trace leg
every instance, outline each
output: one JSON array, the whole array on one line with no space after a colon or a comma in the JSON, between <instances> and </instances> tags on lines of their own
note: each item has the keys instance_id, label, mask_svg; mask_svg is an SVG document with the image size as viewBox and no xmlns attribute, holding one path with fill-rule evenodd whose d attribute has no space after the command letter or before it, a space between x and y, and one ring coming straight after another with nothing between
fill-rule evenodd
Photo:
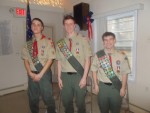
<instances>
[{"instance_id":1,"label":"leg","mask_svg":"<svg viewBox=\"0 0 150 113\"><path fill-rule=\"evenodd\" d=\"M28 92L29 102L30 108L32 113L38 113L39 111L39 101L40 91L38 82L34 82L29 76L28 80L29 78L28 83Z\"/></svg>"},{"instance_id":2,"label":"leg","mask_svg":"<svg viewBox=\"0 0 150 113\"><path fill-rule=\"evenodd\" d=\"M72 85L70 78L71 80L70 76L71 78L71 75L67 75L66 73L62 73L62 80L63 84L62 93L62 101L65 108L65 113L74 113L73 102L73 92L74 94L73 90Z\"/></svg>"},{"instance_id":3,"label":"leg","mask_svg":"<svg viewBox=\"0 0 150 113\"><path fill-rule=\"evenodd\" d=\"M100 108L101 113L109 113L109 87L111 86L106 86L105 84L100 82L99 85L99 90L100 92L98 94L98 100L99 110Z\"/></svg>"},{"instance_id":4,"label":"leg","mask_svg":"<svg viewBox=\"0 0 150 113\"><path fill-rule=\"evenodd\" d=\"M120 92L112 86L112 90L110 94L110 109L112 113L120 113L121 105L122 99L120 95Z\"/></svg>"},{"instance_id":5,"label":"leg","mask_svg":"<svg viewBox=\"0 0 150 113\"><path fill-rule=\"evenodd\" d=\"M55 102L53 96L52 88L51 77L51 71L47 71L44 75L42 79L40 80L40 84L39 82L41 92L42 98L44 102L47 107L47 113L56 113L55 110Z\"/></svg>"},{"instance_id":6,"label":"leg","mask_svg":"<svg viewBox=\"0 0 150 113\"><path fill-rule=\"evenodd\" d=\"M76 104L78 109L78 113L86 113L85 104L86 89L86 87L85 87L81 89L80 90L79 83L81 79L81 76L79 75L73 75L72 80L72 81L74 84L74 89L76 100Z\"/></svg>"}]
</instances>

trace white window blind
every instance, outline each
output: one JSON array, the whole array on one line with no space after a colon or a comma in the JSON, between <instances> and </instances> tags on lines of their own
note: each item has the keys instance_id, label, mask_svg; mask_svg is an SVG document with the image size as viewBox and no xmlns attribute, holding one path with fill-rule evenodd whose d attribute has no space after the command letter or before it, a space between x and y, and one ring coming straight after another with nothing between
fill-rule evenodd
<instances>
[{"instance_id":1,"label":"white window blind","mask_svg":"<svg viewBox=\"0 0 150 113\"><path fill-rule=\"evenodd\" d=\"M116 45L115 45L117 49L125 52L128 57L129 61L129 64L131 68L131 73L129 75L129 80L134 80L135 78L136 61L136 42L137 26L136 28L137 24L137 11L134 11L130 12L124 13L108 16L107 19L107 31L109 31L115 33L117 42L116 41Z\"/></svg>"}]
</instances>

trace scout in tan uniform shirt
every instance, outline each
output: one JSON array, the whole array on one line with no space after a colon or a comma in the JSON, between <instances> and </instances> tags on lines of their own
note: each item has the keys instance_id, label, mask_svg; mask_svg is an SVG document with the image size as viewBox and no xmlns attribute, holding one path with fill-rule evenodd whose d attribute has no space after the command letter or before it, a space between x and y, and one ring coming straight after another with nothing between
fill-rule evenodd
<instances>
[{"instance_id":1,"label":"scout in tan uniform shirt","mask_svg":"<svg viewBox=\"0 0 150 113\"><path fill-rule=\"evenodd\" d=\"M54 47L52 40L53 39L48 39L43 35L42 34L43 28L44 30L44 25L42 21L38 18L34 18L32 21L32 23L31 27L34 34L31 42L32 47L31 54L29 53L29 49L27 46L27 44L25 45L22 51L22 58L24 61L25 67L27 71L28 77L28 92L30 108L32 113L38 113L39 111L39 96L41 95L44 102L47 107L47 113L56 113L55 110L55 103L52 94L52 84L51 82L52 78L52 74L50 68L51 63L52 65L52 60L56 58ZM40 70L37 69L39 68L36 68L39 64L36 62L34 65L32 58L35 59L37 57L43 68Z\"/></svg>"},{"instance_id":2,"label":"scout in tan uniform shirt","mask_svg":"<svg viewBox=\"0 0 150 113\"><path fill-rule=\"evenodd\" d=\"M94 82L95 92L98 93L98 102L101 113L109 113L109 109L111 112L112 113L120 113L121 103L122 98L125 94L126 93L127 77L128 73L130 73L130 70L127 57L125 54L119 51L115 50L115 48L114 46L116 41L115 36L113 33L109 32L105 32L102 37L104 46L104 52L105 52L111 66L114 72L119 79L121 82L122 80L122 86L119 92L114 86L111 81L107 76L104 71L101 65L98 57L97 54L93 57L93 61L91 67L92 73L93 71L93 76Z\"/></svg>"},{"instance_id":3,"label":"scout in tan uniform shirt","mask_svg":"<svg viewBox=\"0 0 150 113\"><path fill-rule=\"evenodd\" d=\"M83 75L79 74L71 65L67 59L64 57L67 57L67 55L62 53L60 50L61 49L57 46L56 50L56 54L58 62L58 82L59 86L62 91L62 98L63 104L65 108L65 113L74 113L73 102L73 98L75 95L76 99L76 104L78 109L78 113L84 113L86 112L85 107L85 103L86 83L86 79L88 72L90 64L90 56L92 56L92 54L90 46L88 42L87 38L83 37L75 32L74 30L75 26L75 22L73 17L69 15L68 15L64 17L64 21L63 22L65 29L67 33L66 37L64 39L65 43L67 44L68 48L74 56L84 69ZM78 62L73 62L76 63Z\"/></svg>"}]
</instances>

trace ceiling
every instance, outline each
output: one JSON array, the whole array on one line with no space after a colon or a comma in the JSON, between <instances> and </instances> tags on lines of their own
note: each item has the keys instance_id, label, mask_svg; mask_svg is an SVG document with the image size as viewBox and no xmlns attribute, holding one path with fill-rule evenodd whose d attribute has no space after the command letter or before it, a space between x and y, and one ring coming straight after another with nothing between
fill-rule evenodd
<instances>
[{"instance_id":1,"label":"ceiling","mask_svg":"<svg viewBox=\"0 0 150 113\"><path fill-rule=\"evenodd\" d=\"M87 3L91 1L92 0L67 0L65 1L69 1L73 4L75 4L83 2Z\"/></svg>"}]
</instances>

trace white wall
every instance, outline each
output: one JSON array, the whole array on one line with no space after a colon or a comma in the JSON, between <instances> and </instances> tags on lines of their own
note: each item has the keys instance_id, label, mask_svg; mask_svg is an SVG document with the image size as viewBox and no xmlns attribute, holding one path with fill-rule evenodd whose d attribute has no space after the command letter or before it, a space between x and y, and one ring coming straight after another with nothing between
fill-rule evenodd
<instances>
[{"instance_id":1,"label":"white wall","mask_svg":"<svg viewBox=\"0 0 150 113\"><path fill-rule=\"evenodd\" d=\"M150 0L92 0L90 1L89 2L90 6L90 10L94 13L95 16L98 15L104 14L111 11L122 8L127 7L140 3L144 4L144 9L140 11L139 10L138 19L138 25L137 44L137 60L136 77L134 82L129 82L129 93L130 103L131 103L146 110L150 111L150 77L150 73L149 69L150 65L150 54L149 50L150 46L150 31L149 33L150 27L149 23L150 17ZM136 111L136 109L132 108L135 112L136 113L146 113L143 111ZM79 0L78 3L81 1L83 0ZM70 10L74 10L72 9L67 9ZM102 37L98 37L96 38L100 38Z\"/></svg>"},{"instance_id":2,"label":"white wall","mask_svg":"<svg viewBox=\"0 0 150 113\"><path fill-rule=\"evenodd\" d=\"M149 83L150 78L149 74L150 60L150 53L147 51L146 51L149 47L150 49L150 33L149 31L150 27L148 23L149 23L150 17L149 13L150 11L150 1L148 0L112 0L114 1L106 0L96 0L90 3L91 12L92 10L96 16L98 14L103 14L110 11L134 5L138 3L140 3L144 4L144 9L140 11L139 10L138 19L138 25L137 44L137 60L136 77L134 82L129 82L129 90L130 102L140 107L150 111L150 96L149 98L150 92L150 81Z\"/></svg>"},{"instance_id":3,"label":"white wall","mask_svg":"<svg viewBox=\"0 0 150 113\"><path fill-rule=\"evenodd\" d=\"M0 13L1 17L0 20L8 20L11 22L12 30L11 28L13 43L13 54L10 55L0 56L0 91L2 91L5 89L7 89L12 88L21 84L26 84L27 82L27 77L26 72L24 67L23 62L20 55L21 49L23 46L25 42L26 38L26 18L17 18L12 15L9 11L10 8L13 7L17 7L26 8L26 4L22 4L15 2L7 0L2 0L0 4ZM52 26L54 29L54 40L56 41L60 38L62 38L63 30L62 22L63 16L63 9L51 8L50 7L46 9L41 6L38 6L30 5L31 16L32 18L36 17L41 18L46 26Z\"/></svg>"}]
</instances>

